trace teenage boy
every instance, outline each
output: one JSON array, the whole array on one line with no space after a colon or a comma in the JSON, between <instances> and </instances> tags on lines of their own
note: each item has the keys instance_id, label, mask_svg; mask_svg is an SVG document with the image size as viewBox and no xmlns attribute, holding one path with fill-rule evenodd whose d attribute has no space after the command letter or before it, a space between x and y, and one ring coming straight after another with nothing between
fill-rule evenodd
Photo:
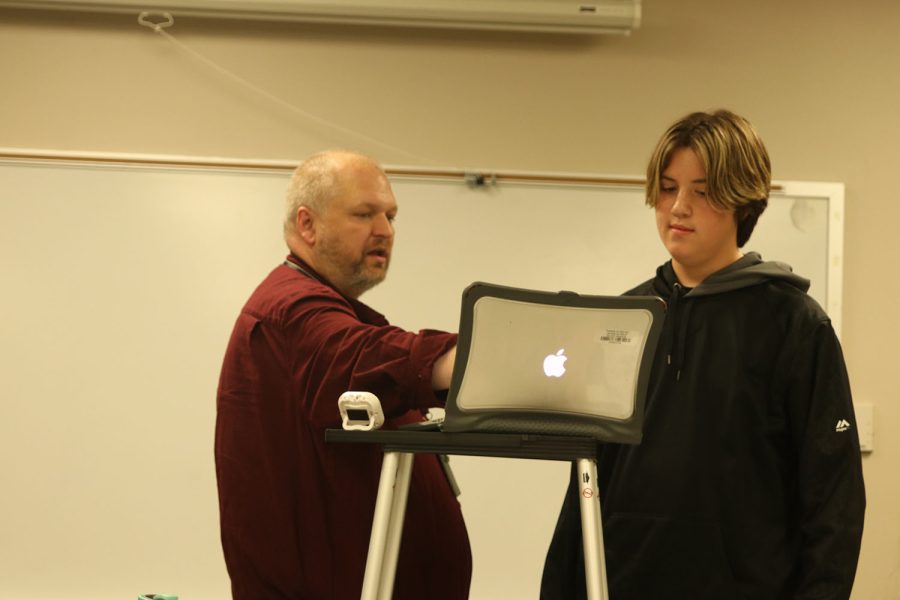
<instances>
[{"instance_id":1,"label":"teenage boy","mask_svg":"<svg viewBox=\"0 0 900 600\"><path fill-rule=\"evenodd\" d=\"M660 296L669 304L648 390L643 440L639 445L604 444L597 453L609 595L616 600L849 599L861 542L865 502L860 452L847 373L839 343L827 315L806 292L810 283L779 262L764 262L757 253L741 251L766 206L770 188L770 160L759 135L746 119L725 111L691 114L670 126L657 145L648 166L646 203L655 209L658 234L671 257L652 278L626 294ZM549 550L542 580L542 600L586 598L577 486L573 476Z\"/></svg>"}]
</instances>

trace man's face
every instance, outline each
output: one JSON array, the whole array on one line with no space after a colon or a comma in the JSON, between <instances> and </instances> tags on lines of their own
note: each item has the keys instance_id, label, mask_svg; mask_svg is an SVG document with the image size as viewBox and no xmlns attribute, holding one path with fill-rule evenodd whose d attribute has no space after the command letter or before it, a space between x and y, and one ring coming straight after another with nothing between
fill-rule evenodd
<instances>
[{"instance_id":1,"label":"man's face","mask_svg":"<svg viewBox=\"0 0 900 600\"><path fill-rule=\"evenodd\" d=\"M347 296L356 298L385 279L389 264L394 236L393 222L398 209L390 184L384 175L372 165L363 163L350 165L346 167L335 195L321 215L317 215L316 241L313 247L314 267L338 289Z\"/></svg>"},{"instance_id":2,"label":"man's face","mask_svg":"<svg viewBox=\"0 0 900 600\"><path fill-rule=\"evenodd\" d=\"M661 175L659 195L655 209L657 225L661 240L672 258L675 270L683 284L692 287L698 284L709 275L739 259L740 255L737 245L737 228L733 211L722 210L712 205L707 198L706 173L701 161L690 148L679 148L673 152L668 165Z\"/></svg>"}]
</instances>

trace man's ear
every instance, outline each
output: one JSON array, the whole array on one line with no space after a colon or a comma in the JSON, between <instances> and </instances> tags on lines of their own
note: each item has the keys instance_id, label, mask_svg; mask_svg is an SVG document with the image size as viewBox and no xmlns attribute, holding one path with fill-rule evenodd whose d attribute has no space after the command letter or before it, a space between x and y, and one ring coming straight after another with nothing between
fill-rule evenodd
<instances>
[{"instance_id":1,"label":"man's ear","mask_svg":"<svg viewBox=\"0 0 900 600\"><path fill-rule=\"evenodd\" d=\"M314 246L316 239L316 224L317 226L316 216L310 211L308 207L302 206L297 210L296 221L296 231L299 237L310 246Z\"/></svg>"}]
</instances>

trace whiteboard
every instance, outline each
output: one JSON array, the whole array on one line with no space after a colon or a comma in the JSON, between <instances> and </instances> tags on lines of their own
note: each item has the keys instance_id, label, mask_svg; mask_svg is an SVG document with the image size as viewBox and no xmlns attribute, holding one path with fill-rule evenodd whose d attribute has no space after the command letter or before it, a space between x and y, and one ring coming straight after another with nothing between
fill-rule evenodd
<instances>
[{"instance_id":1,"label":"whiteboard","mask_svg":"<svg viewBox=\"0 0 900 600\"><path fill-rule=\"evenodd\" d=\"M2 267L0 375L3 409L0 436L0 598L134 598L140 593L175 593L190 600L227 598L230 588L221 555L212 446L218 373L228 336L240 308L255 286L287 254L281 238L282 200L290 173L230 169L156 167L0 160L0 263ZM400 207L394 256L388 281L362 298L402 327L457 329L461 289L475 280L539 289L615 295L650 277L667 256L656 235L652 212L643 205L643 189L634 186L507 184L472 189L461 181L398 177L392 179ZM543 560L565 489L568 465L553 462L453 457L474 555L473 600L537 596ZM843 185L789 182L774 196L747 248L790 264L812 282L811 294L828 309L839 328Z\"/></svg>"}]
</instances>

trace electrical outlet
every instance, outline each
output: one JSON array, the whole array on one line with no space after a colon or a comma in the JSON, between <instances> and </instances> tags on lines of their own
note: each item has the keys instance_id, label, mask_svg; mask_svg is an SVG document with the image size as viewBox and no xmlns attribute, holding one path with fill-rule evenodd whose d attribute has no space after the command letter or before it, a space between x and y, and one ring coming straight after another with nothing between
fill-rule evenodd
<instances>
[{"instance_id":1,"label":"electrical outlet","mask_svg":"<svg viewBox=\"0 0 900 600\"><path fill-rule=\"evenodd\" d=\"M870 403L859 403L854 406L856 417L860 447L862 452L872 452L874 449L874 406Z\"/></svg>"}]
</instances>

